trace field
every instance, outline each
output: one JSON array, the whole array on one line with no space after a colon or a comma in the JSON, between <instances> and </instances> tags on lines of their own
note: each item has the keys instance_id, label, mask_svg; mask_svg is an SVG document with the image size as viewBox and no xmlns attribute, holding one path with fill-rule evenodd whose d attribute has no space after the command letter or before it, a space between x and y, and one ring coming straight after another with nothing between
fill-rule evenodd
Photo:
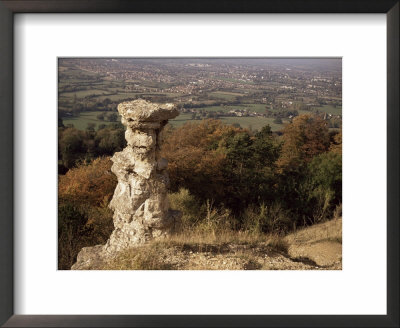
<instances>
[{"instance_id":1,"label":"field","mask_svg":"<svg viewBox=\"0 0 400 328\"><path fill-rule=\"evenodd\" d=\"M253 112L261 113L265 113L266 107L266 105L264 104L246 104L246 105L248 109L249 110Z\"/></svg>"},{"instance_id":2,"label":"field","mask_svg":"<svg viewBox=\"0 0 400 328\"><path fill-rule=\"evenodd\" d=\"M284 125L282 124L277 124L273 123L274 118L256 117L223 117L219 119L226 124L240 124L241 127L252 130L259 130L268 124L271 126L272 131L277 131L282 129ZM191 113L184 113L179 115L176 119L168 121L174 126L180 126L187 122L195 123L196 122L201 122L198 120L191 120ZM284 119L282 123L286 123Z\"/></svg>"},{"instance_id":3,"label":"field","mask_svg":"<svg viewBox=\"0 0 400 328\"><path fill-rule=\"evenodd\" d=\"M211 96L224 99L227 100L232 100L236 98L238 96L242 96L244 95L240 93L228 92L213 92L209 94Z\"/></svg>"},{"instance_id":4,"label":"field","mask_svg":"<svg viewBox=\"0 0 400 328\"><path fill-rule=\"evenodd\" d=\"M283 128L283 124L274 124L272 118L256 117L224 117L219 119L226 124L240 124L240 127L255 130L259 130L263 127L268 124L270 125L273 131L277 131ZM99 124L103 124L108 125L113 123L106 120L99 120L97 117L98 114L102 113L106 114L110 112L94 111L92 112L83 112L77 117L63 118L63 124L65 125L72 124L76 128L80 130L86 130L88 126L88 123L95 123L95 129L97 129ZM169 123L176 127L180 126L188 122L195 123L199 123L201 120L191 120L191 113L181 113L178 117L174 119L169 121Z\"/></svg>"},{"instance_id":5,"label":"field","mask_svg":"<svg viewBox=\"0 0 400 328\"><path fill-rule=\"evenodd\" d=\"M88 123L94 123L95 125L95 129L97 129L99 124L103 124L108 125L116 122L111 122L104 120L100 120L96 117L97 115L102 113L106 114L110 112L92 111L94 112L84 112L79 115L79 117L63 118L63 123L65 126L69 124L71 124L76 128L80 130L86 130Z\"/></svg>"},{"instance_id":6,"label":"field","mask_svg":"<svg viewBox=\"0 0 400 328\"><path fill-rule=\"evenodd\" d=\"M189 113L181 113L179 116L172 120L169 120L169 123L176 127L180 126L186 123L187 122L198 122L198 120L191 120L191 116L193 116Z\"/></svg>"},{"instance_id":7,"label":"field","mask_svg":"<svg viewBox=\"0 0 400 328\"><path fill-rule=\"evenodd\" d=\"M324 105L321 107L314 107L313 110L317 110L321 112L328 113L326 114L338 115L342 115L342 107L340 106L336 107L329 105Z\"/></svg>"}]
</instances>

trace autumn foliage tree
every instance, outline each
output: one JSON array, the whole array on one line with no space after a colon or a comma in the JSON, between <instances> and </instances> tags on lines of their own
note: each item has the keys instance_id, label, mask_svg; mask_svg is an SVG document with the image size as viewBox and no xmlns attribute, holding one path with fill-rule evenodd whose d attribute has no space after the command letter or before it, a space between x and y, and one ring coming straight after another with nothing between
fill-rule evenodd
<instances>
[{"instance_id":1,"label":"autumn foliage tree","mask_svg":"<svg viewBox=\"0 0 400 328\"><path fill-rule=\"evenodd\" d=\"M302 115L295 118L292 123L285 126L282 137L283 141L282 150L278 163L279 171L277 192L276 197L282 205L290 210L296 223L301 224L311 224L319 221L329 216L332 212L333 208L341 202L341 172L342 168L341 159L341 131L335 135L332 143L327 124L320 116Z\"/></svg>"},{"instance_id":2,"label":"autumn foliage tree","mask_svg":"<svg viewBox=\"0 0 400 328\"><path fill-rule=\"evenodd\" d=\"M282 151L278 163L281 168L289 170L294 170L299 166L306 162L309 162L313 157L326 151L329 149L330 143L329 130L326 122L321 117L309 115L301 115L294 118L292 123L284 126L283 133L283 142Z\"/></svg>"},{"instance_id":3,"label":"autumn foliage tree","mask_svg":"<svg viewBox=\"0 0 400 328\"><path fill-rule=\"evenodd\" d=\"M115 175L111 171L111 166L112 162L106 157L96 159L88 165L82 164L75 168L70 169L65 175L59 175L58 192L58 243L59 261L58 265L59 269L69 269L76 260L76 256L82 247L105 243L113 229L112 215L111 211L107 207L115 189L117 182Z\"/></svg>"},{"instance_id":4,"label":"autumn foliage tree","mask_svg":"<svg viewBox=\"0 0 400 328\"><path fill-rule=\"evenodd\" d=\"M75 203L82 203L93 206L100 206L103 202L107 202L112 196L116 186L117 182L115 175L111 171L112 161L107 157L96 158L90 165L81 165L76 168L70 170L64 175L59 175L58 194L60 201L67 201Z\"/></svg>"},{"instance_id":5,"label":"autumn foliage tree","mask_svg":"<svg viewBox=\"0 0 400 328\"><path fill-rule=\"evenodd\" d=\"M274 164L279 155L279 146L268 126L254 136L248 131L241 128L223 124L219 120L204 120L198 124L187 124L182 127L167 132L168 136L163 147L163 154L169 161L168 169L170 177L172 190L176 191L181 187L187 188L193 194L198 196L204 201L208 199L227 206L236 212L240 211L249 204L258 201L264 197L271 198L273 186L273 176Z\"/></svg>"},{"instance_id":6,"label":"autumn foliage tree","mask_svg":"<svg viewBox=\"0 0 400 328\"><path fill-rule=\"evenodd\" d=\"M342 131L341 129L333 136L333 140L331 143L330 147L330 151L331 151L338 154L342 154Z\"/></svg>"},{"instance_id":7,"label":"autumn foliage tree","mask_svg":"<svg viewBox=\"0 0 400 328\"><path fill-rule=\"evenodd\" d=\"M198 124L187 123L184 127L165 131L164 142L162 149L162 154L168 161L168 171L171 183L171 190L176 191L181 187L187 188L194 194L204 199L211 198L220 199L224 196L225 188L224 166L226 163L226 154L218 150L218 145L225 136L238 131L238 129L224 124L217 120L205 120Z\"/></svg>"}]
</instances>

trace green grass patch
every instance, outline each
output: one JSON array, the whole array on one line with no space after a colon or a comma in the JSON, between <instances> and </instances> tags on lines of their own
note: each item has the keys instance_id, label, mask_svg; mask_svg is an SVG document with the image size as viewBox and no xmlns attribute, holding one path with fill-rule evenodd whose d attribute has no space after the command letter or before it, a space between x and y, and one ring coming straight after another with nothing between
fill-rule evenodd
<instances>
[{"instance_id":1,"label":"green grass patch","mask_svg":"<svg viewBox=\"0 0 400 328\"><path fill-rule=\"evenodd\" d=\"M178 127L186 123L187 122L200 122L200 120L193 120L191 119L192 115L191 113L181 113L179 116L172 120L169 120L169 122L172 126L177 127Z\"/></svg>"},{"instance_id":2,"label":"green grass patch","mask_svg":"<svg viewBox=\"0 0 400 328\"><path fill-rule=\"evenodd\" d=\"M209 93L209 97L210 96L223 99L226 100L232 100L236 98L238 96L242 96L244 95L240 93L228 92L223 92L217 91L219 92L213 92Z\"/></svg>"},{"instance_id":3,"label":"green grass patch","mask_svg":"<svg viewBox=\"0 0 400 328\"><path fill-rule=\"evenodd\" d=\"M266 104L245 104L245 105L251 112L264 113L266 112Z\"/></svg>"},{"instance_id":4,"label":"green grass patch","mask_svg":"<svg viewBox=\"0 0 400 328\"><path fill-rule=\"evenodd\" d=\"M73 124L75 128L79 129L80 130L86 130L88 123L92 123L96 124L95 129L97 129L99 124L103 124L108 125L116 122L110 122L106 120L103 121L98 119L97 118L96 116L101 113L103 113L106 115L111 112L94 111L92 112L82 112L78 117L64 118L63 119L63 124L65 125L69 124ZM118 115L118 120L119 122L120 118Z\"/></svg>"},{"instance_id":5,"label":"green grass patch","mask_svg":"<svg viewBox=\"0 0 400 328\"><path fill-rule=\"evenodd\" d=\"M255 130L259 130L268 124L270 125L273 131L277 131L282 129L284 125L282 124L277 124L273 123L274 118L254 117L223 117L219 118L223 123L228 124L234 124L238 123L243 128L251 129ZM181 126L187 122L198 123L202 120L191 120L192 114L190 113L181 113L178 117L172 120L168 120L170 124L175 127ZM288 121L283 120L284 124Z\"/></svg>"},{"instance_id":6,"label":"green grass patch","mask_svg":"<svg viewBox=\"0 0 400 328\"><path fill-rule=\"evenodd\" d=\"M100 100L101 101L107 98L108 98L112 101L122 101L126 99L134 98L140 95L140 93L132 92L128 93L121 93L108 95L104 95L96 97L96 100Z\"/></svg>"}]
</instances>

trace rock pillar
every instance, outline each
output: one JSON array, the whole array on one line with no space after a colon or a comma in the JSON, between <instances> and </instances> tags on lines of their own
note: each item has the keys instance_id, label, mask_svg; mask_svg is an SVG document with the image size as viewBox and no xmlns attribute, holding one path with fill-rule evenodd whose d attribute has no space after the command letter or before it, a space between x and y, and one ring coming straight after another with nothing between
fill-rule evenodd
<instances>
[{"instance_id":1,"label":"rock pillar","mask_svg":"<svg viewBox=\"0 0 400 328\"><path fill-rule=\"evenodd\" d=\"M71 268L76 269L83 269L91 267L97 262L120 250L144 243L149 240L163 237L176 228L181 217L180 212L169 209L167 190L169 179L166 171L167 161L160 156L160 133L169 120L179 115L179 111L171 104L156 104L141 100L135 100L122 103L118 105L118 111L121 117L121 121L126 127L125 137L127 141L127 147L122 151L117 153L111 158L113 162L112 171L117 177L118 183L109 206L114 212L114 230L106 244L82 249L78 256L77 263Z\"/></svg>"},{"instance_id":2,"label":"rock pillar","mask_svg":"<svg viewBox=\"0 0 400 328\"><path fill-rule=\"evenodd\" d=\"M167 194L167 189L169 182L167 171L167 161L160 157L160 132L170 119L175 118L179 113L172 103L162 105L150 103L143 100L136 100L119 104L118 109L122 122L126 127L125 137L127 141L127 147L121 152L116 153L112 158L113 163L112 172L118 177L118 183L109 207L114 211L114 223L115 229L106 245L106 249L113 251L128 247L135 244L143 243L148 240L168 234L177 222L178 212L169 209Z\"/></svg>"}]
</instances>

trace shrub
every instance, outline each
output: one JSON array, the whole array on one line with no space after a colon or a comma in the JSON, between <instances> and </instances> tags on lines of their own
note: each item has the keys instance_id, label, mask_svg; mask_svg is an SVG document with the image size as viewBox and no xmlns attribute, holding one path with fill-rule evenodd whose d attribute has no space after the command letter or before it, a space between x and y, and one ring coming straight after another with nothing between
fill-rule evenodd
<instances>
[{"instance_id":1,"label":"shrub","mask_svg":"<svg viewBox=\"0 0 400 328\"><path fill-rule=\"evenodd\" d=\"M335 208L333 216L334 219L338 219L342 217L342 203L339 203Z\"/></svg>"},{"instance_id":2,"label":"shrub","mask_svg":"<svg viewBox=\"0 0 400 328\"><path fill-rule=\"evenodd\" d=\"M275 235L270 236L270 237L268 240L268 246L269 246L280 252L285 253L287 253L288 252L289 244L285 239L284 237L275 234Z\"/></svg>"},{"instance_id":3,"label":"shrub","mask_svg":"<svg viewBox=\"0 0 400 328\"><path fill-rule=\"evenodd\" d=\"M319 186L310 193L308 201L311 205L312 209L312 224L318 223L322 221L331 217L331 213L333 196L334 192L330 189L326 189L321 186Z\"/></svg>"},{"instance_id":4,"label":"shrub","mask_svg":"<svg viewBox=\"0 0 400 328\"><path fill-rule=\"evenodd\" d=\"M58 206L58 268L62 270L69 269L76 260L77 255L82 246L81 238L90 233L90 229L86 228L87 216L83 212L78 209L78 207L70 203L65 203Z\"/></svg>"},{"instance_id":5,"label":"shrub","mask_svg":"<svg viewBox=\"0 0 400 328\"><path fill-rule=\"evenodd\" d=\"M182 212L182 229L196 231L200 233L214 233L231 227L232 219L230 211L225 208L221 207L218 208L214 206L213 201L207 200L202 204L199 199L190 193L187 189L181 188L178 192L169 194L170 207L178 210Z\"/></svg>"},{"instance_id":6,"label":"shrub","mask_svg":"<svg viewBox=\"0 0 400 328\"><path fill-rule=\"evenodd\" d=\"M170 203L170 208L178 210L182 212L182 224L184 228L192 227L197 224L202 216L205 216L204 208L202 208L199 200L194 196L185 188L180 188L178 192L174 193L170 193L168 196Z\"/></svg>"},{"instance_id":7,"label":"shrub","mask_svg":"<svg viewBox=\"0 0 400 328\"><path fill-rule=\"evenodd\" d=\"M71 233L74 235L78 235L80 236L84 235L89 231L86 229L87 215L78 209L76 205L67 202L60 205L58 209L58 231L59 235Z\"/></svg>"},{"instance_id":8,"label":"shrub","mask_svg":"<svg viewBox=\"0 0 400 328\"><path fill-rule=\"evenodd\" d=\"M230 210L225 208L221 205L219 208L215 207L212 201L208 200L202 205L201 212L205 211L205 217L198 221L197 227L195 227L198 232L211 234L215 236L215 235L224 231L230 230L232 229L233 219Z\"/></svg>"},{"instance_id":9,"label":"shrub","mask_svg":"<svg viewBox=\"0 0 400 328\"><path fill-rule=\"evenodd\" d=\"M274 203L268 206L263 203L256 207L253 205L248 206L244 212L242 216L242 225L244 229L249 231L253 233L275 233L286 232L292 228L292 221L290 217L289 211L284 209L279 203Z\"/></svg>"}]
</instances>

